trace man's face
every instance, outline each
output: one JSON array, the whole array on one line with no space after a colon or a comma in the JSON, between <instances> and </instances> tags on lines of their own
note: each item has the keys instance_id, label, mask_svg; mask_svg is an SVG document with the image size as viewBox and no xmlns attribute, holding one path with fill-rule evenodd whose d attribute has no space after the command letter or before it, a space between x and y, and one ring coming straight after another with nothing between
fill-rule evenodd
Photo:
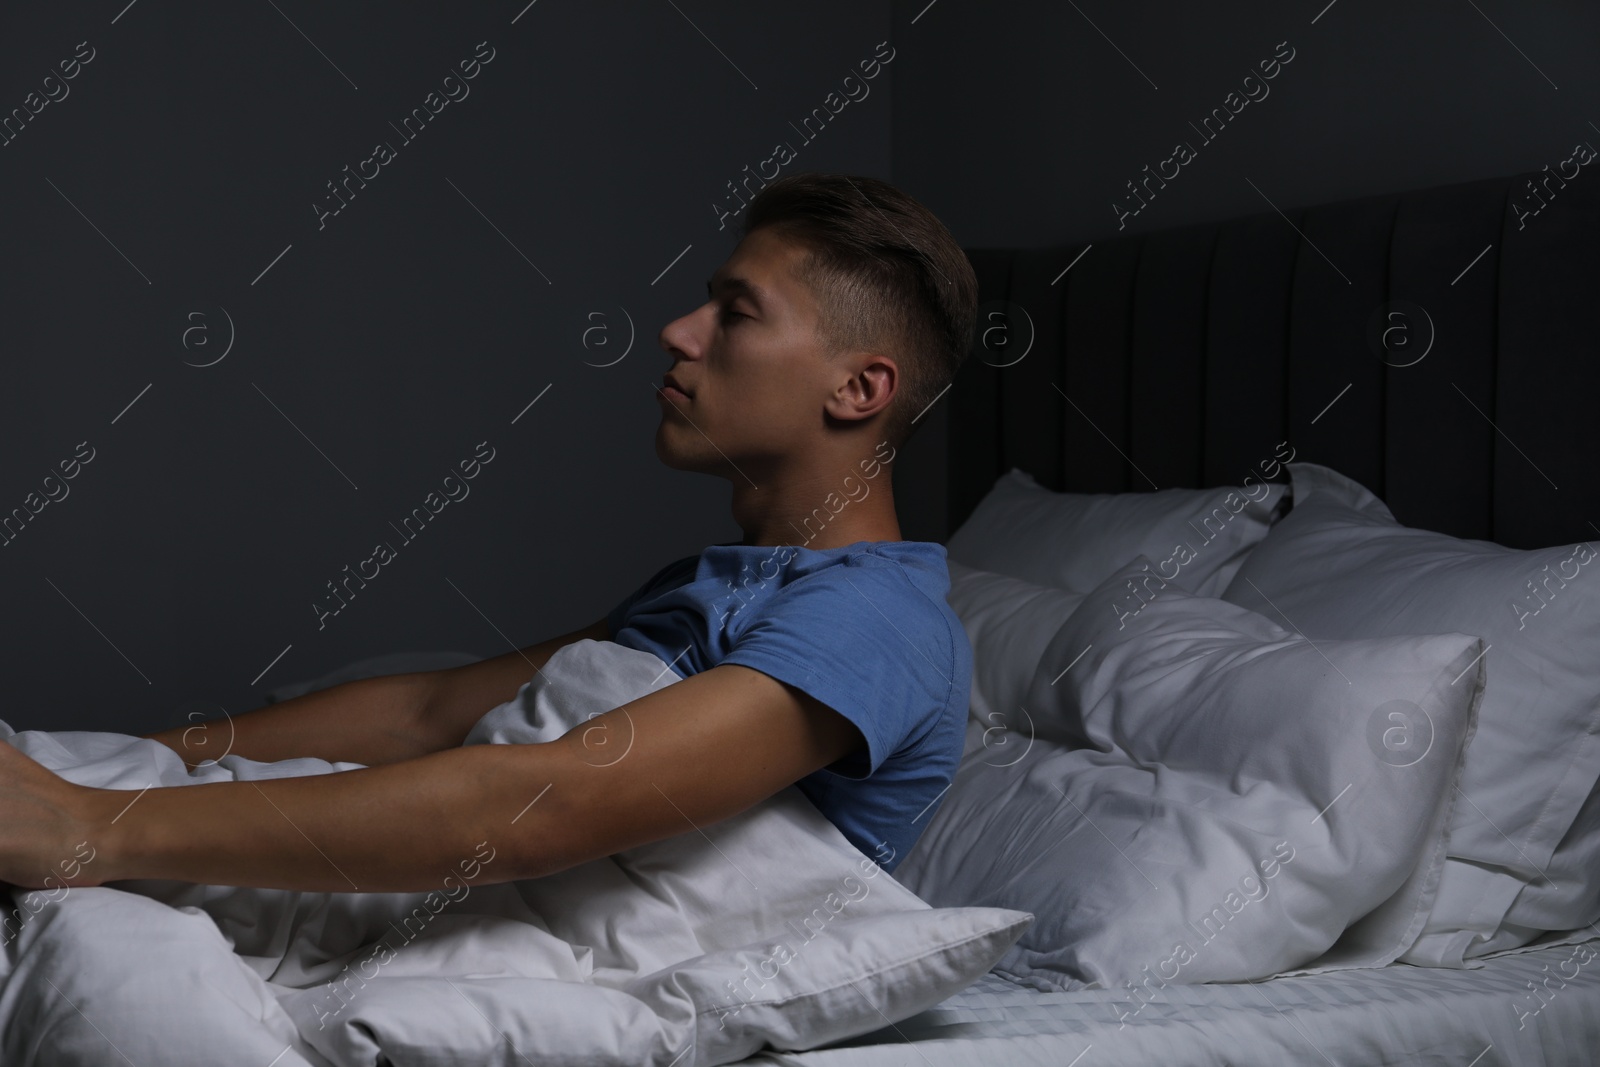
<instances>
[{"instance_id":1,"label":"man's face","mask_svg":"<svg viewBox=\"0 0 1600 1067\"><path fill-rule=\"evenodd\" d=\"M817 335L818 309L810 288L792 274L806 250L767 227L748 234L708 282L708 302L663 327L658 340L673 360L667 371L690 396L656 392L663 416L656 435L656 453L668 467L713 473L741 481L790 458L825 431L824 404L846 372L827 359Z\"/></svg>"}]
</instances>

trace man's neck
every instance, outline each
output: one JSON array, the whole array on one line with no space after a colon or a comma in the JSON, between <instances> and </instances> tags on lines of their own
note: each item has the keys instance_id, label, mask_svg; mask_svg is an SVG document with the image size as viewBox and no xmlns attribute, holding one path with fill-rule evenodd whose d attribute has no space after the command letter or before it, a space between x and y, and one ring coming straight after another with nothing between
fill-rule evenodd
<instances>
[{"instance_id":1,"label":"man's neck","mask_svg":"<svg viewBox=\"0 0 1600 1067\"><path fill-rule=\"evenodd\" d=\"M783 468L764 471L755 479L733 480L732 515L744 534L741 544L749 546L795 545L822 551L864 541L903 541L895 509L892 480L894 451L884 446L860 459L841 457L801 463L794 456Z\"/></svg>"},{"instance_id":2,"label":"man's neck","mask_svg":"<svg viewBox=\"0 0 1600 1067\"><path fill-rule=\"evenodd\" d=\"M792 530L790 536L784 537L780 534L771 538L753 538L747 534L739 544L745 546L764 546L790 545L821 551L847 546L862 541L879 542L904 540L897 523L891 515L890 525L875 529L841 528L837 522L831 522L820 530L815 528L815 524L809 529Z\"/></svg>"},{"instance_id":3,"label":"man's neck","mask_svg":"<svg viewBox=\"0 0 1600 1067\"><path fill-rule=\"evenodd\" d=\"M819 496L814 508L778 507L752 514L750 507L740 508L736 496L735 517L743 530L742 545L755 546L793 545L819 550L841 547L860 541L903 541L889 486L886 481L864 497L856 487L857 500L844 495Z\"/></svg>"}]
</instances>

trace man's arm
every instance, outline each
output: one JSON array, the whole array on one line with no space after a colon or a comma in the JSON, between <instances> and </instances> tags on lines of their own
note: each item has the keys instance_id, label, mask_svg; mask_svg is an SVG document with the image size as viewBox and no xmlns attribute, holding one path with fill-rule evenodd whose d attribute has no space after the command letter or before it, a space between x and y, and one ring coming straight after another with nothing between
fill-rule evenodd
<instances>
[{"instance_id":1,"label":"man's arm","mask_svg":"<svg viewBox=\"0 0 1600 1067\"><path fill-rule=\"evenodd\" d=\"M41 875L86 839L97 857L66 883L90 885L123 878L165 878L199 883L336 891L419 891L437 888L477 856L479 883L538 877L629 848L705 827L740 812L866 743L852 722L807 694L751 668L727 664L691 676L589 720L549 744L470 746L386 766L309 777L204 784L144 791L91 789L70 784L6 745L0 752L0 879L42 888Z\"/></svg>"},{"instance_id":2,"label":"man's arm","mask_svg":"<svg viewBox=\"0 0 1600 1067\"><path fill-rule=\"evenodd\" d=\"M140 736L161 742L179 754L189 768L233 753L262 763L304 756L376 766L412 759L461 744L473 724L495 706L512 698L562 646L583 638L610 639L605 618L589 626L501 656L447 670L398 674L347 682L242 714Z\"/></svg>"},{"instance_id":3,"label":"man's arm","mask_svg":"<svg viewBox=\"0 0 1600 1067\"><path fill-rule=\"evenodd\" d=\"M602 641L611 639L606 617L589 626L530 647L476 663L434 673L434 685L421 710L420 724L427 752L459 747L471 729L489 710L515 697L521 686L531 681L559 648L585 638Z\"/></svg>"}]
</instances>

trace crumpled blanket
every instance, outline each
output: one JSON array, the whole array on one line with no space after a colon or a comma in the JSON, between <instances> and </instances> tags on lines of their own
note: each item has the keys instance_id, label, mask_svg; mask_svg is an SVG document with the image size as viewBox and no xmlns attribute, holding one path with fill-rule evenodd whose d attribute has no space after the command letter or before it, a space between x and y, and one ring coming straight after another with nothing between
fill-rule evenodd
<instances>
[{"instance_id":1,"label":"crumpled blanket","mask_svg":"<svg viewBox=\"0 0 1600 1067\"><path fill-rule=\"evenodd\" d=\"M428 892L334 894L130 879L95 887L9 891L12 906L0 921L0 1062L17 1067L129 1064L174 1067L230 1063L277 1067L444 1063L711 1064L740 1059L773 1035L752 1031L727 1044L727 1011L713 1032L704 1001L745 949L811 909L819 881L856 870L863 856L792 786L715 827L716 841L690 833L533 880L469 886L459 880ZM466 744L549 742L584 720L680 679L656 656L610 643L585 640L563 648L515 698L482 717ZM0 721L0 737L66 778L81 784L122 789L332 773L361 766L304 758L265 763L230 755L193 771L159 742L108 732L13 731ZM880 872L871 889L835 927L838 937L876 937L870 923L986 909L934 909ZM868 1031L932 1004L933 1000L896 1002L883 1017L787 1036L793 1049ZM953 985L948 975L941 997L988 968L992 957ZM749 888L728 874L732 856ZM472 859L492 867L492 847ZM992 956L1020 935L1020 924Z\"/></svg>"}]
</instances>

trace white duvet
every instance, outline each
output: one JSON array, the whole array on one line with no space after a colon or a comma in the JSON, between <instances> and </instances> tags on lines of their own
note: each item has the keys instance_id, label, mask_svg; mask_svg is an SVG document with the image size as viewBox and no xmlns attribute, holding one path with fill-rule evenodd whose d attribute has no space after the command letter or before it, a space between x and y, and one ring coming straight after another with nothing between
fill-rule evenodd
<instances>
[{"instance_id":1,"label":"white duvet","mask_svg":"<svg viewBox=\"0 0 1600 1067\"><path fill-rule=\"evenodd\" d=\"M1021 934L1030 913L996 908L931 908L863 855L792 786L754 808L712 826L533 880L472 886L442 879L440 891L399 893L300 892L143 880L53 891L13 890L0 973L0 1060L11 1067L131 1064L176 1067L230 1063L275 1067L434 1064L709 1064L734 1062L764 1047L802 1049L877 1029L935 1004L982 975ZM678 679L656 655L586 639L561 649L516 698L481 719L466 743L527 743L551 740L578 723ZM191 773L171 750L156 742L116 733L13 731L0 721L0 736L49 768L80 784L127 789L338 772L360 766L305 758L264 764L232 755ZM486 845L473 860L492 870L495 857Z\"/></svg>"}]
</instances>

